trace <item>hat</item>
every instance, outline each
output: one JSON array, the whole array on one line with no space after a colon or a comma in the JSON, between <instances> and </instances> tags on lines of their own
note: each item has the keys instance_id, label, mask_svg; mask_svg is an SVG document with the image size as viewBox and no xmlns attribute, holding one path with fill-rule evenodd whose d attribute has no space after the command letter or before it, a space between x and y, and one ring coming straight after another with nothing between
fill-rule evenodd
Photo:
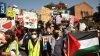
<instances>
[{"instance_id":1,"label":"hat","mask_svg":"<svg viewBox=\"0 0 100 56\"><path fill-rule=\"evenodd\" d=\"M13 7L19 7L17 5L13 5Z\"/></svg>"}]
</instances>

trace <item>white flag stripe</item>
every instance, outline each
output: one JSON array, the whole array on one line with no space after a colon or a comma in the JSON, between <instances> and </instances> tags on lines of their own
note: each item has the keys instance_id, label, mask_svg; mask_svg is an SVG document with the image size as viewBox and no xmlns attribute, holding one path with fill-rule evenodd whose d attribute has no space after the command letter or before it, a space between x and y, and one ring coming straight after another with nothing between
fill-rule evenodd
<instances>
[{"instance_id":1,"label":"white flag stripe","mask_svg":"<svg viewBox=\"0 0 100 56\"><path fill-rule=\"evenodd\" d=\"M99 42L98 37L93 38L84 40L78 41L81 45L79 49L84 49L92 46L99 45Z\"/></svg>"}]
</instances>

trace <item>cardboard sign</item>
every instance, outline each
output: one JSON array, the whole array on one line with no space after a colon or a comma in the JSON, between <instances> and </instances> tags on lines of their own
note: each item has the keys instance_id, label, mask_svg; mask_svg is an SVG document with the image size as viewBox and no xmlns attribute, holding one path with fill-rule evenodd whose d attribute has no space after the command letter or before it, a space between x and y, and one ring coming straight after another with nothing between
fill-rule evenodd
<instances>
[{"instance_id":1,"label":"cardboard sign","mask_svg":"<svg viewBox=\"0 0 100 56\"><path fill-rule=\"evenodd\" d=\"M48 8L44 7L42 7L41 19L43 21L48 22L50 19L50 11L52 11Z\"/></svg>"},{"instance_id":2,"label":"cardboard sign","mask_svg":"<svg viewBox=\"0 0 100 56\"><path fill-rule=\"evenodd\" d=\"M36 29L37 27L37 17L36 13L32 12L25 12L23 16L24 16L23 21L24 19L24 27L26 27L32 29Z\"/></svg>"},{"instance_id":3,"label":"cardboard sign","mask_svg":"<svg viewBox=\"0 0 100 56\"><path fill-rule=\"evenodd\" d=\"M12 20L8 20L8 18L0 18L0 30L6 29L10 29L11 27L15 25L15 20L14 19Z\"/></svg>"},{"instance_id":4,"label":"cardboard sign","mask_svg":"<svg viewBox=\"0 0 100 56\"><path fill-rule=\"evenodd\" d=\"M0 3L0 14L6 14L6 3Z\"/></svg>"}]
</instances>

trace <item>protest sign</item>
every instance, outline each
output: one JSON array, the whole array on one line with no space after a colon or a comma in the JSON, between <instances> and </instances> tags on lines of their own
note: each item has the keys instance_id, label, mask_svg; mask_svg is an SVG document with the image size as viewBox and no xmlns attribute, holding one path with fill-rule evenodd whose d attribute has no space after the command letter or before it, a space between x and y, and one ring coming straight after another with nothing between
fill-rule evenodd
<instances>
[{"instance_id":1,"label":"protest sign","mask_svg":"<svg viewBox=\"0 0 100 56\"><path fill-rule=\"evenodd\" d=\"M6 14L6 3L0 3L0 14Z\"/></svg>"},{"instance_id":2,"label":"protest sign","mask_svg":"<svg viewBox=\"0 0 100 56\"><path fill-rule=\"evenodd\" d=\"M0 18L0 30L6 29L10 29L11 27L15 25L15 20L14 19L10 20L7 19L9 18Z\"/></svg>"},{"instance_id":3,"label":"protest sign","mask_svg":"<svg viewBox=\"0 0 100 56\"><path fill-rule=\"evenodd\" d=\"M37 27L37 17L36 13L32 12L24 12L23 17L24 15L23 21L24 19L24 27L26 27L32 29L36 29Z\"/></svg>"},{"instance_id":4,"label":"protest sign","mask_svg":"<svg viewBox=\"0 0 100 56\"><path fill-rule=\"evenodd\" d=\"M21 24L23 24L23 20L24 22L23 17L24 19L23 15L16 15L15 18L16 22L17 21Z\"/></svg>"},{"instance_id":5,"label":"protest sign","mask_svg":"<svg viewBox=\"0 0 100 56\"><path fill-rule=\"evenodd\" d=\"M48 8L44 7L42 7L41 19L43 21L48 22L50 19L50 11L52 11Z\"/></svg>"},{"instance_id":6,"label":"protest sign","mask_svg":"<svg viewBox=\"0 0 100 56\"><path fill-rule=\"evenodd\" d=\"M56 24L61 24L61 23L62 17L61 19L60 15L57 15L56 20Z\"/></svg>"},{"instance_id":7,"label":"protest sign","mask_svg":"<svg viewBox=\"0 0 100 56\"><path fill-rule=\"evenodd\" d=\"M47 50L47 44L49 40L50 36L51 35L45 35L47 36L42 36L43 38L43 50Z\"/></svg>"},{"instance_id":8,"label":"protest sign","mask_svg":"<svg viewBox=\"0 0 100 56\"><path fill-rule=\"evenodd\" d=\"M9 17L14 17L16 14L16 12L12 10L8 9L6 11L6 16Z\"/></svg>"},{"instance_id":9,"label":"protest sign","mask_svg":"<svg viewBox=\"0 0 100 56\"><path fill-rule=\"evenodd\" d=\"M67 21L69 21L69 14L62 14L62 18Z\"/></svg>"}]
</instances>

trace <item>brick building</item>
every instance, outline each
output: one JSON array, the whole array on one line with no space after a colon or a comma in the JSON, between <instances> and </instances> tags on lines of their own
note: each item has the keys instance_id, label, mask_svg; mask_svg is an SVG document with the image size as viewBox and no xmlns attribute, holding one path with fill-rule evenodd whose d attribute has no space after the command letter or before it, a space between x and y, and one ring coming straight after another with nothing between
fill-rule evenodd
<instances>
[{"instance_id":1,"label":"brick building","mask_svg":"<svg viewBox=\"0 0 100 56\"><path fill-rule=\"evenodd\" d=\"M93 15L93 9L90 5L85 2L82 2L78 4L73 6L70 8L68 9L71 10L71 15L77 16L77 17L81 19L85 17L87 17Z\"/></svg>"}]
</instances>

